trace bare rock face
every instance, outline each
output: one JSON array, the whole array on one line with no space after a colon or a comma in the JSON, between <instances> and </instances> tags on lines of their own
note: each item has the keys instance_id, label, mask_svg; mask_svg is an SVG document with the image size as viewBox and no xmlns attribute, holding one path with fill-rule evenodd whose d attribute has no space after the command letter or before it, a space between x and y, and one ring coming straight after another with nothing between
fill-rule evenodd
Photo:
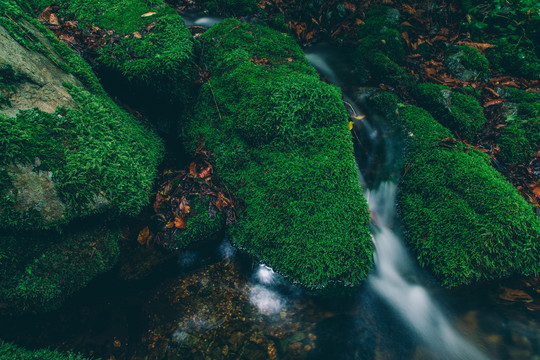
<instances>
[{"instance_id":1,"label":"bare rock face","mask_svg":"<svg viewBox=\"0 0 540 360\"><path fill-rule=\"evenodd\" d=\"M11 70L16 76L12 84L0 84L10 86L2 92L7 100L0 109L0 113L15 117L19 110L37 107L40 110L51 113L59 106L74 108L78 106L61 83L67 82L76 86L83 87L78 79L64 71L54 62L62 58L49 46L45 45L50 56L49 57L26 48L9 35L5 28L0 26L0 65ZM38 38L38 31L29 23L25 23L25 28ZM47 45L47 40L40 34L42 43Z\"/></svg>"},{"instance_id":2,"label":"bare rock face","mask_svg":"<svg viewBox=\"0 0 540 360\"><path fill-rule=\"evenodd\" d=\"M35 165L25 164L12 164L7 167L7 173L11 176L14 189L9 190L12 192L16 191L14 209L22 213L29 211L29 209L33 209L39 213L45 225L59 222L63 217L66 206L58 197L53 180L53 173L49 171L39 171L39 159L36 158Z\"/></svg>"}]
</instances>

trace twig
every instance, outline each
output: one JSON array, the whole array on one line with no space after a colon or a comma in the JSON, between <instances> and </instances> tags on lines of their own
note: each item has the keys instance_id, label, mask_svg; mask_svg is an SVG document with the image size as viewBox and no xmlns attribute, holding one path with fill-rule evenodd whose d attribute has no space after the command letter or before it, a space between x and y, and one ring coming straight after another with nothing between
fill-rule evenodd
<instances>
[{"instance_id":1,"label":"twig","mask_svg":"<svg viewBox=\"0 0 540 360\"><path fill-rule=\"evenodd\" d=\"M218 115L220 119L221 122L222 120L222 119L219 107L216 100L214 92L209 79L207 79L207 81L209 85L213 98L216 108L218 112ZM211 119L211 126L213 126L212 121Z\"/></svg>"}]
</instances>

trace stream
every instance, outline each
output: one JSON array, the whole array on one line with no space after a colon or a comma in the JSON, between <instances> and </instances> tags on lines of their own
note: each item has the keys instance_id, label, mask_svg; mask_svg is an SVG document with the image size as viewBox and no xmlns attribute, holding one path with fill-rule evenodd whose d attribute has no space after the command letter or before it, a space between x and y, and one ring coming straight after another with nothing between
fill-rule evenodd
<instances>
[{"instance_id":1,"label":"stream","mask_svg":"<svg viewBox=\"0 0 540 360\"><path fill-rule=\"evenodd\" d=\"M349 112L357 117L353 131L361 184L373 215L372 231L376 248L375 267L365 283L354 296L314 297L293 286L269 267L236 250L226 237L212 246L188 249L164 264L152 277L127 281L122 276L122 264L69 300L60 311L37 316L0 318L0 338L31 348L48 347L75 351L105 359L279 359L454 360L521 359L540 360L540 302L532 297L523 301L509 301L500 293L521 286L527 279L515 278L452 290L444 289L419 267L404 245L403 232L396 213L396 194L402 146L398 131L376 114L372 114L363 102L362 91L349 84L343 52L326 45L318 45L308 50L305 55L326 80L341 87ZM190 24L206 26L220 20L192 18ZM151 249L140 249L146 255Z\"/></svg>"}]
</instances>

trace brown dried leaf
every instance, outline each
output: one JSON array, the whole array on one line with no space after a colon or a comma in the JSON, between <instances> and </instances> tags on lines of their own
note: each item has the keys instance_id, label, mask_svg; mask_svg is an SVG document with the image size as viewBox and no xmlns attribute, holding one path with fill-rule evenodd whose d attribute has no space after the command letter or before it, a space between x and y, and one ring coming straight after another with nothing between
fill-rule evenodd
<instances>
[{"instance_id":1,"label":"brown dried leaf","mask_svg":"<svg viewBox=\"0 0 540 360\"><path fill-rule=\"evenodd\" d=\"M210 174L212 170L212 166L210 164L208 167L204 169L199 173L199 177L203 178L204 179L210 176Z\"/></svg>"},{"instance_id":2,"label":"brown dried leaf","mask_svg":"<svg viewBox=\"0 0 540 360\"><path fill-rule=\"evenodd\" d=\"M147 241L151 235L150 231L148 226L147 226L141 230L137 238L137 242L142 245L147 244Z\"/></svg>"},{"instance_id":3,"label":"brown dried leaf","mask_svg":"<svg viewBox=\"0 0 540 360\"><path fill-rule=\"evenodd\" d=\"M483 43L464 41L458 41L457 44L460 45L466 45L477 49L481 51L484 51L489 48L495 47L496 46L488 43Z\"/></svg>"},{"instance_id":4,"label":"brown dried leaf","mask_svg":"<svg viewBox=\"0 0 540 360\"><path fill-rule=\"evenodd\" d=\"M195 162L191 162L189 166L189 171L190 175L194 176L192 177L197 177L196 163Z\"/></svg>"},{"instance_id":5,"label":"brown dried leaf","mask_svg":"<svg viewBox=\"0 0 540 360\"><path fill-rule=\"evenodd\" d=\"M158 192L156 195L156 199L153 205L154 212L156 213L160 212L158 211L161 206L167 199L167 198L163 196Z\"/></svg>"},{"instance_id":6,"label":"brown dried leaf","mask_svg":"<svg viewBox=\"0 0 540 360\"><path fill-rule=\"evenodd\" d=\"M175 217L174 222L174 226L179 229L185 229L187 225L187 222L184 215L181 217L176 214L174 214Z\"/></svg>"},{"instance_id":7,"label":"brown dried leaf","mask_svg":"<svg viewBox=\"0 0 540 360\"><path fill-rule=\"evenodd\" d=\"M141 17L148 17L156 14L156 12L149 12L142 14Z\"/></svg>"},{"instance_id":8,"label":"brown dried leaf","mask_svg":"<svg viewBox=\"0 0 540 360\"><path fill-rule=\"evenodd\" d=\"M170 229L174 227L175 223L173 222L169 222L164 226L168 229Z\"/></svg>"},{"instance_id":9,"label":"brown dried leaf","mask_svg":"<svg viewBox=\"0 0 540 360\"><path fill-rule=\"evenodd\" d=\"M500 294L499 293L499 298L500 298L507 301L511 301L516 302L514 301L525 302L532 302L533 298L528 294L522 290L503 287L501 285L501 289L504 291Z\"/></svg>"},{"instance_id":10,"label":"brown dried leaf","mask_svg":"<svg viewBox=\"0 0 540 360\"><path fill-rule=\"evenodd\" d=\"M501 99L496 99L489 101L484 104L485 109L487 107L488 107L496 105L503 103L503 100Z\"/></svg>"}]
</instances>

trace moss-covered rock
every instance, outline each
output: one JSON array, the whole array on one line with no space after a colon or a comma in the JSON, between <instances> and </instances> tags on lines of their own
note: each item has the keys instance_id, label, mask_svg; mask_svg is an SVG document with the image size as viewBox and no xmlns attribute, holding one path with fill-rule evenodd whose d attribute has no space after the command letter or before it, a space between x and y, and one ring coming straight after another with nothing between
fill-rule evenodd
<instances>
[{"instance_id":1,"label":"moss-covered rock","mask_svg":"<svg viewBox=\"0 0 540 360\"><path fill-rule=\"evenodd\" d=\"M512 88L502 90L502 94L510 103L505 104L511 104L518 110L508 114L506 119L508 126L503 129L498 140L500 147L499 158L509 164L515 164L524 162L529 160L540 147L540 93L528 92Z\"/></svg>"},{"instance_id":2,"label":"moss-covered rock","mask_svg":"<svg viewBox=\"0 0 540 360\"><path fill-rule=\"evenodd\" d=\"M100 71L105 73L108 78L114 78L117 83L110 86L121 86L140 106L144 106L151 112L159 114L161 119L157 127L166 134L176 130L178 118L190 100L192 86L196 73L192 37L180 15L161 0L125 0L121 1L109 0L90 1L76 0L33 0L35 9L41 9L46 5L57 4L61 6L62 12L66 17L76 19L80 28L95 26L110 31L110 37L104 41L95 62ZM170 112L174 112L174 119L162 119L166 116L171 116Z\"/></svg>"},{"instance_id":3,"label":"moss-covered rock","mask_svg":"<svg viewBox=\"0 0 540 360\"><path fill-rule=\"evenodd\" d=\"M464 139L471 141L475 139L478 132L482 127L486 120L483 113L483 109L479 104L477 99L472 96L453 91L448 87L441 85L430 83L425 83L417 86L414 91L415 97L419 105L428 110L433 116L438 121L447 128L458 133Z\"/></svg>"},{"instance_id":4,"label":"moss-covered rock","mask_svg":"<svg viewBox=\"0 0 540 360\"><path fill-rule=\"evenodd\" d=\"M117 215L136 215L148 200L157 166L161 159L162 146L160 140L135 120L119 109L111 100L95 95L76 87L67 87L79 108L60 108L52 114L35 109L21 110L16 117L8 117L0 114L0 131L3 141L0 147L0 171L4 174L0 189L1 196L0 201L1 227L6 228L29 229L49 228L67 223L73 219L101 213L111 213Z\"/></svg>"},{"instance_id":5,"label":"moss-covered rock","mask_svg":"<svg viewBox=\"0 0 540 360\"><path fill-rule=\"evenodd\" d=\"M515 36L509 36L498 39L495 43L496 47L487 49L486 53L487 57L494 68L499 71L507 73L511 75L520 76L535 80L540 80L540 60L538 57L533 44L530 40Z\"/></svg>"},{"instance_id":6,"label":"moss-covered rock","mask_svg":"<svg viewBox=\"0 0 540 360\"><path fill-rule=\"evenodd\" d=\"M225 20L202 35L203 60L212 76L210 82L204 85L196 103L194 114L184 135L188 146L193 149L202 142L215 153L215 167L221 178L234 193L245 202L245 212L237 218L238 222L230 230L234 243L256 255L264 262L296 282L310 288L322 288L329 285L356 285L364 278L372 265L372 246L368 228L369 218L367 204L361 193L347 123L348 117L338 89L320 81L315 71L307 62L300 49L289 36L261 26L251 25L234 20Z\"/></svg>"},{"instance_id":7,"label":"moss-covered rock","mask_svg":"<svg viewBox=\"0 0 540 360\"><path fill-rule=\"evenodd\" d=\"M446 53L445 63L449 70L458 78L463 81L469 81L476 79L480 76L487 76L489 69L489 61L476 49L466 45L451 46Z\"/></svg>"},{"instance_id":8,"label":"moss-covered rock","mask_svg":"<svg viewBox=\"0 0 540 360\"><path fill-rule=\"evenodd\" d=\"M516 274L538 274L540 270L537 254L540 244L540 220L511 184L506 181L490 164L487 157L473 149L467 148L463 143L451 139L451 133L435 121L428 112L420 108L408 106L400 109L400 120L408 133L408 148L398 202L406 230L407 240L421 265L430 269L444 286L454 286Z\"/></svg>"},{"instance_id":9,"label":"moss-covered rock","mask_svg":"<svg viewBox=\"0 0 540 360\"><path fill-rule=\"evenodd\" d=\"M62 353L57 351L45 349L35 350L31 351L17 346L10 343L4 342L0 340L0 360L84 360L89 359L80 355L69 352L67 353Z\"/></svg>"}]
</instances>

